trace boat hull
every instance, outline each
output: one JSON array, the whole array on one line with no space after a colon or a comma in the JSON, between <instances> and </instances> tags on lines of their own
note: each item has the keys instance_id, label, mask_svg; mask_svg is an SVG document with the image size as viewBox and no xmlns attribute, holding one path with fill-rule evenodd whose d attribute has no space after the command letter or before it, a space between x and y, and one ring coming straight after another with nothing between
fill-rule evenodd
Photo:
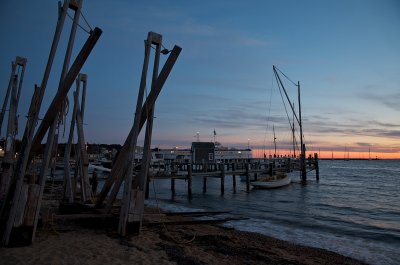
<instances>
[{"instance_id":1,"label":"boat hull","mask_svg":"<svg viewBox=\"0 0 400 265\"><path fill-rule=\"evenodd\" d=\"M261 189L271 189L278 188L289 185L291 183L291 179L288 175L284 178L276 180L264 181L255 181L250 183L254 188Z\"/></svg>"}]
</instances>

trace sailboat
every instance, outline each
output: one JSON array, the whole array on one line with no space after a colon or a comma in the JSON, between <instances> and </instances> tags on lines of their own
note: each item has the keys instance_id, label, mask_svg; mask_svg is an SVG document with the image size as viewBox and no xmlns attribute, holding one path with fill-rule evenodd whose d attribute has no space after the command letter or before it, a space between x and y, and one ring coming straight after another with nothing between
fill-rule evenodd
<instances>
[{"instance_id":1,"label":"sailboat","mask_svg":"<svg viewBox=\"0 0 400 265\"><path fill-rule=\"evenodd\" d=\"M250 183L254 188L263 189L268 189L277 188L288 185L291 183L291 179L286 172L278 171L277 171L271 175L267 174L261 175L262 177L256 181L250 182ZM273 130L274 148L275 154L274 152L274 157L276 157L276 138L274 126L273 124Z\"/></svg>"},{"instance_id":2,"label":"sailboat","mask_svg":"<svg viewBox=\"0 0 400 265\"><path fill-rule=\"evenodd\" d=\"M295 117L299 126L300 132L300 145L301 149L300 156L300 166L301 178L304 182L306 179L305 150L305 145L303 142L303 137L301 113L300 94L300 82L295 83L292 81L278 69L274 65L273 68L274 74L281 92L282 99L283 99L282 92L283 91L285 96L294 116L292 125L289 120L293 135L293 145L295 145L294 129L294 125ZM254 188L265 189L277 188L289 185L292 181L290 176L285 172L280 171L276 171L269 174L266 174L256 181L250 182L250 183ZM294 103L292 104L281 80L278 71L284 75L288 79L297 87L298 93L298 117L295 110ZM274 136L274 140L275 154L276 152L276 139L274 126L273 125ZM295 154L295 147L294 152Z\"/></svg>"},{"instance_id":3,"label":"sailboat","mask_svg":"<svg viewBox=\"0 0 400 265\"><path fill-rule=\"evenodd\" d=\"M282 187L290 184L291 182L291 177L285 172L277 172L272 176L268 176L255 181L249 183L255 188L260 189L269 189Z\"/></svg>"}]
</instances>

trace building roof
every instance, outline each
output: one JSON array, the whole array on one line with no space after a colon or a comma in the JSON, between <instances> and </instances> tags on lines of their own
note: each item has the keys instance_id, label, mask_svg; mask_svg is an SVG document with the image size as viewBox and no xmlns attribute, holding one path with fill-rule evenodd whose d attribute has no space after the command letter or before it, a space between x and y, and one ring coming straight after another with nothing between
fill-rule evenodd
<instances>
[{"instance_id":1,"label":"building roof","mask_svg":"<svg viewBox=\"0 0 400 265\"><path fill-rule=\"evenodd\" d=\"M212 142L192 142L192 148L199 148L214 149L215 147L214 143Z\"/></svg>"}]
</instances>

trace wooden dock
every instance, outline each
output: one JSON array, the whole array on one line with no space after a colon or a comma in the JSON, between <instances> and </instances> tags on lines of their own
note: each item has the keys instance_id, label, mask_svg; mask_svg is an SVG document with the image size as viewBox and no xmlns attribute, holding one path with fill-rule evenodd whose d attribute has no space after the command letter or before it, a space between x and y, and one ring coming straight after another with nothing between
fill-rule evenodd
<instances>
[{"instance_id":1,"label":"wooden dock","mask_svg":"<svg viewBox=\"0 0 400 265\"><path fill-rule=\"evenodd\" d=\"M207 178L220 178L220 188L221 196L225 191L225 180L227 176L232 177L233 192L236 193L236 176L245 176L246 187L246 191L250 192L250 182L252 177L256 180L262 174L267 174L272 175L278 172L286 172L301 171L300 160L287 157L278 157L280 158L260 159L256 158L237 160L233 162L209 163L180 163L171 161L163 166L162 170L159 165L152 170L149 175L148 182L163 179L170 179L171 183L171 192L175 195L175 184L176 180L184 180L187 184L187 194L190 199L193 193L192 188L192 180L196 177L203 178L203 193L207 193ZM316 153L313 157L309 157L307 161L307 172L315 170L316 179L319 180L319 173L318 156ZM149 195L149 184L146 187L146 199Z\"/></svg>"}]
</instances>

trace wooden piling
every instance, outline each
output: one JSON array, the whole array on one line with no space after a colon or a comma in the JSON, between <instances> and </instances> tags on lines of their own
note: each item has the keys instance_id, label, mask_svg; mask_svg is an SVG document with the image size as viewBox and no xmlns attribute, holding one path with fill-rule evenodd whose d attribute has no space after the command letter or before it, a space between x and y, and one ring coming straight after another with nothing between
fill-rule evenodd
<instances>
[{"instance_id":1,"label":"wooden piling","mask_svg":"<svg viewBox=\"0 0 400 265\"><path fill-rule=\"evenodd\" d=\"M206 193L207 179L207 177L203 177L203 193Z\"/></svg>"},{"instance_id":2,"label":"wooden piling","mask_svg":"<svg viewBox=\"0 0 400 265\"><path fill-rule=\"evenodd\" d=\"M224 193L224 189L225 173L225 166L224 164L220 164L221 176L221 195L225 194Z\"/></svg>"},{"instance_id":3,"label":"wooden piling","mask_svg":"<svg viewBox=\"0 0 400 265\"><path fill-rule=\"evenodd\" d=\"M319 166L318 155L316 152L314 155L314 166L316 173L316 179L318 182L319 178Z\"/></svg>"},{"instance_id":4,"label":"wooden piling","mask_svg":"<svg viewBox=\"0 0 400 265\"><path fill-rule=\"evenodd\" d=\"M192 164L189 164L188 167L188 196L190 200L192 197Z\"/></svg>"},{"instance_id":5,"label":"wooden piling","mask_svg":"<svg viewBox=\"0 0 400 265\"><path fill-rule=\"evenodd\" d=\"M234 173L232 174L233 188L234 193L236 193L236 177ZM235 172L235 163L232 163L232 172Z\"/></svg>"},{"instance_id":6,"label":"wooden piling","mask_svg":"<svg viewBox=\"0 0 400 265\"><path fill-rule=\"evenodd\" d=\"M250 188L250 183L249 168L249 164L247 163L245 164L246 176L246 191L249 192Z\"/></svg>"},{"instance_id":7,"label":"wooden piling","mask_svg":"<svg viewBox=\"0 0 400 265\"><path fill-rule=\"evenodd\" d=\"M171 178L171 190L172 194L175 194L175 178Z\"/></svg>"}]
</instances>

